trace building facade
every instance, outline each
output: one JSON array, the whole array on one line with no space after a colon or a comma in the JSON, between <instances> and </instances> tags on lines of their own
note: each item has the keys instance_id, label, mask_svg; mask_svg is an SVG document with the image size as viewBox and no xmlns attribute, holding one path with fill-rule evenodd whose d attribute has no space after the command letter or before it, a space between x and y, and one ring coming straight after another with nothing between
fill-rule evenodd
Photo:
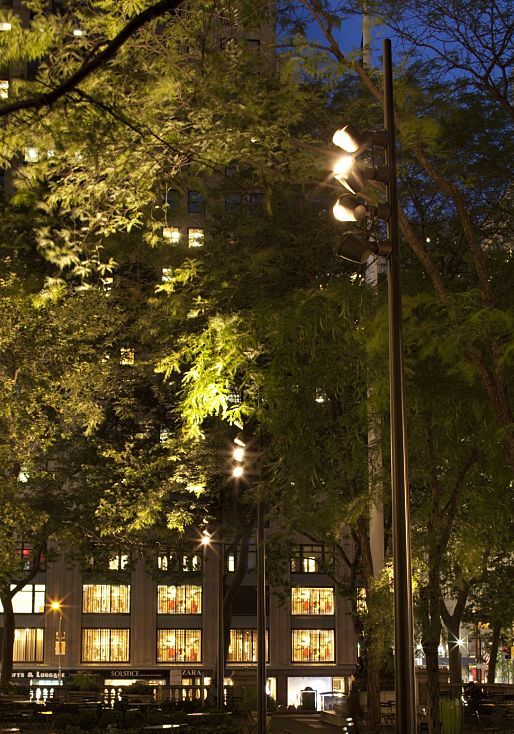
<instances>
[{"instance_id":1,"label":"building facade","mask_svg":"<svg viewBox=\"0 0 514 734\"><path fill-rule=\"evenodd\" d=\"M72 566L58 559L15 596L16 632L14 651L14 679L30 683L35 698L79 672L96 675L107 688L142 681L174 686L208 685L215 670L218 645L218 608L219 556L216 546L207 546L177 558L166 552L135 560L122 553L113 554L105 569ZM349 677L355 672L357 651L351 600L338 595L331 577L322 572L331 551L320 544L299 543L293 547L288 586L269 593L267 616L267 673L269 693L279 704L299 706L305 689L313 689L318 709L323 705L323 693L347 690ZM238 675L256 673L257 646L255 553L254 546L249 553L248 570L234 602L225 683L228 687L238 681ZM229 583L235 560L230 554L225 555L225 583Z\"/></svg>"}]
</instances>

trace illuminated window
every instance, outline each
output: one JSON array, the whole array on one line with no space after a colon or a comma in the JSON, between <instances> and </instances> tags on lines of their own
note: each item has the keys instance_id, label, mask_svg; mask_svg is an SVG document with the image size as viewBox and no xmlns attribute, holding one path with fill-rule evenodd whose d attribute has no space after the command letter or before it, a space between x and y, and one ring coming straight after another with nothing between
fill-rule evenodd
<instances>
[{"instance_id":1,"label":"illuminated window","mask_svg":"<svg viewBox=\"0 0 514 734\"><path fill-rule=\"evenodd\" d=\"M0 31L10 31L12 28L12 26L10 22L0 22Z\"/></svg>"},{"instance_id":2,"label":"illuminated window","mask_svg":"<svg viewBox=\"0 0 514 734\"><path fill-rule=\"evenodd\" d=\"M246 572L251 572L256 570L257 560L257 556L256 547L254 543L249 545L246 567ZM228 573L229 572L234 572L236 568L238 559L238 553L230 552L232 553L227 554L226 563Z\"/></svg>"},{"instance_id":3,"label":"illuminated window","mask_svg":"<svg viewBox=\"0 0 514 734\"><path fill-rule=\"evenodd\" d=\"M157 587L158 595L158 614L200 614L202 611L202 587L194 585L190 585L170 586L160 585Z\"/></svg>"},{"instance_id":4,"label":"illuminated window","mask_svg":"<svg viewBox=\"0 0 514 734\"><path fill-rule=\"evenodd\" d=\"M197 629L193 630L189 629L159 629L157 643L157 662L197 662L201 660L201 630Z\"/></svg>"},{"instance_id":5,"label":"illuminated window","mask_svg":"<svg viewBox=\"0 0 514 734\"><path fill-rule=\"evenodd\" d=\"M330 615L334 614L334 592L333 588L302 587L292 588L292 615Z\"/></svg>"},{"instance_id":6,"label":"illuminated window","mask_svg":"<svg viewBox=\"0 0 514 734\"><path fill-rule=\"evenodd\" d=\"M320 573L333 567L333 549L322 545L308 545L304 544L294 546L291 559L291 573Z\"/></svg>"},{"instance_id":7,"label":"illuminated window","mask_svg":"<svg viewBox=\"0 0 514 734\"><path fill-rule=\"evenodd\" d=\"M82 631L82 662L129 662L129 629L122 629L84 628Z\"/></svg>"},{"instance_id":8,"label":"illuminated window","mask_svg":"<svg viewBox=\"0 0 514 734\"><path fill-rule=\"evenodd\" d=\"M202 570L202 559L200 554L196 553L188 554L180 553L169 550L158 554L157 561L158 569L162 571L172 571L197 572Z\"/></svg>"},{"instance_id":9,"label":"illuminated window","mask_svg":"<svg viewBox=\"0 0 514 734\"><path fill-rule=\"evenodd\" d=\"M120 350L120 364L127 366L133 366L135 362L135 357L134 348L122 347Z\"/></svg>"},{"instance_id":10,"label":"illuminated window","mask_svg":"<svg viewBox=\"0 0 514 734\"><path fill-rule=\"evenodd\" d=\"M28 147L30 148L25 149L25 153L24 158L25 162L31 163L35 163L39 161L39 151L38 149L33 147Z\"/></svg>"},{"instance_id":11,"label":"illuminated window","mask_svg":"<svg viewBox=\"0 0 514 734\"><path fill-rule=\"evenodd\" d=\"M228 662L257 662L257 629L230 629L230 642L228 654ZM266 659L268 662L268 632L266 629Z\"/></svg>"},{"instance_id":12,"label":"illuminated window","mask_svg":"<svg viewBox=\"0 0 514 734\"><path fill-rule=\"evenodd\" d=\"M83 587L83 606L82 611L85 613L130 613L130 585L92 584L85 584Z\"/></svg>"},{"instance_id":13,"label":"illuminated window","mask_svg":"<svg viewBox=\"0 0 514 734\"><path fill-rule=\"evenodd\" d=\"M44 632L43 628L22 628L15 630L15 634L13 652L13 662L43 662L43 650Z\"/></svg>"},{"instance_id":14,"label":"illuminated window","mask_svg":"<svg viewBox=\"0 0 514 734\"><path fill-rule=\"evenodd\" d=\"M14 614L20 614L34 613L39 614L45 612L45 584L28 584L20 591L15 594L12 600ZM3 607L0 601L0 613L3 613ZM11 590L15 588L14 585L11 585Z\"/></svg>"},{"instance_id":15,"label":"illuminated window","mask_svg":"<svg viewBox=\"0 0 514 734\"><path fill-rule=\"evenodd\" d=\"M108 570L126 570L129 564L129 555L125 553L120 552L110 556L108 563Z\"/></svg>"},{"instance_id":16,"label":"illuminated window","mask_svg":"<svg viewBox=\"0 0 514 734\"><path fill-rule=\"evenodd\" d=\"M205 206L203 193L198 191L192 190L188 190L188 213L204 213Z\"/></svg>"},{"instance_id":17,"label":"illuminated window","mask_svg":"<svg viewBox=\"0 0 514 734\"><path fill-rule=\"evenodd\" d=\"M203 246L204 242L204 230L200 228L188 228L188 247L199 247Z\"/></svg>"},{"instance_id":18,"label":"illuminated window","mask_svg":"<svg viewBox=\"0 0 514 734\"><path fill-rule=\"evenodd\" d=\"M7 99L9 95L9 81L7 80L0 80L0 99Z\"/></svg>"},{"instance_id":19,"label":"illuminated window","mask_svg":"<svg viewBox=\"0 0 514 734\"><path fill-rule=\"evenodd\" d=\"M180 241L181 237L181 232L178 227L172 226L174 227L163 227L163 239L164 239L174 244L176 244Z\"/></svg>"},{"instance_id":20,"label":"illuminated window","mask_svg":"<svg viewBox=\"0 0 514 734\"><path fill-rule=\"evenodd\" d=\"M292 630L292 658L293 662L334 662L334 630L310 630Z\"/></svg>"},{"instance_id":21,"label":"illuminated window","mask_svg":"<svg viewBox=\"0 0 514 734\"><path fill-rule=\"evenodd\" d=\"M167 268L162 268L161 279L162 282L170 282L172 279L173 269L171 268L165 267Z\"/></svg>"}]
</instances>

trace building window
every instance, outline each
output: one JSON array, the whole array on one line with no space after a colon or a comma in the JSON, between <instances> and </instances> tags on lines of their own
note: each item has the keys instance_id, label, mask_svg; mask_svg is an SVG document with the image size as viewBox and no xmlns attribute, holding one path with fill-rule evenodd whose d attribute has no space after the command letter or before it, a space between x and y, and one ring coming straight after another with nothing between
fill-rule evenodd
<instances>
[{"instance_id":1,"label":"building window","mask_svg":"<svg viewBox=\"0 0 514 734\"><path fill-rule=\"evenodd\" d=\"M204 230L200 228L188 228L188 247L199 247L203 246L204 242Z\"/></svg>"},{"instance_id":2,"label":"building window","mask_svg":"<svg viewBox=\"0 0 514 734\"><path fill-rule=\"evenodd\" d=\"M300 587L292 588L292 615L330 615L334 614L334 588Z\"/></svg>"},{"instance_id":3,"label":"building window","mask_svg":"<svg viewBox=\"0 0 514 734\"><path fill-rule=\"evenodd\" d=\"M108 562L108 569L113 571L124 570L128 569L129 561L129 555L126 553L121 553L121 552L110 556Z\"/></svg>"},{"instance_id":4,"label":"building window","mask_svg":"<svg viewBox=\"0 0 514 734\"><path fill-rule=\"evenodd\" d=\"M2 100L8 99L9 95L9 81L7 80L0 80L0 99L4 99Z\"/></svg>"},{"instance_id":5,"label":"building window","mask_svg":"<svg viewBox=\"0 0 514 734\"><path fill-rule=\"evenodd\" d=\"M28 163L37 163L39 160L39 148L30 147L25 149L24 160Z\"/></svg>"},{"instance_id":6,"label":"building window","mask_svg":"<svg viewBox=\"0 0 514 734\"><path fill-rule=\"evenodd\" d=\"M262 206L264 197L262 192L252 192L246 193L243 197L243 202L245 206L253 210L258 209Z\"/></svg>"},{"instance_id":7,"label":"building window","mask_svg":"<svg viewBox=\"0 0 514 734\"><path fill-rule=\"evenodd\" d=\"M248 49L251 50L259 52L260 50L261 43L260 39L248 39L247 38L246 43Z\"/></svg>"},{"instance_id":8,"label":"building window","mask_svg":"<svg viewBox=\"0 0 514 734\"><path fill-rule=\"evenodd\" d=\"M225 198L225 212L230 215L239 214L242 210L242 195L239 193L228 194Z\"/></svg>"},{"instance_id":9,"label":"building window","mask_svg":"<svg viewBox=\"0 0 514 734\"><path fill-rule=\"evenodd\" d=\"M180 228L174 226L169 227L163 227L163 239L173 244L176 244L180 242L181 235Z\"/></svg>"},{"instance_id":10,"label":"building window","mask_svg":"<svg viewBox=\"0 0 514 734\"><path fill-rule=\"evenodd\" d=\"M293 662L334 662L334 630L292 630L292 658Z\"/></svg>"},{"instance_id":11,"label":"building window","mask_svg":"<svg viewBox=\"0 0 514 734\"><path fill-rule=\"evenodd\" d=\"M166 204L168 205L170 214L174 215L178 213L180 209L180 191L177 189L168 189L166 192Z\"/></svg>"},{"instance_id":12,"label":"building window","mask_svg":"<svg viewBox=\"0 0 514 734\"><path fill-rule=\"evenodd\" d=\"M170 551L158 553L157 561L158 569L162 571L180 571L196 573L202 570L202 560L201 555L196 553L188 554L181 553Z\"/></svg>"},{"instance_id":13,"label":"building window","mask_svg":"<svg viewBox=\"0 0 514 734\"><path fill-rule=\"evenodd\" d=\"M82 631L82 662L129 662L129 629L122 629L84 628Z\"/></svg>"},{"instance_id":14,"label":"building window","mask_svg":"<svg viewBox=\"0 0 514 734\"><path fill-rule=\"evenodd\" d=\"M257 560L257 556L256 547L254 543L249 545L247 562L245 571L252 572L256 570ZM234 572L237 566L238 553L231 552L227 555L226 564L228 572Z\"/></svg>"},{"instance_id":15,"label":"building window","mask_svg":"<svg viewBox=\"0 0 514 734\"><path fill-rule=\"evenodd\" d=\"M192 190L188 190L188 213L204 213L205 206L203 193L198 191Z\"/></svg>"},{"instance_id":16,"label":"building window","mask_svg":"<svg viewBox=\"0 0 514 734\"><path fill-rule=\"evenodd\" d=\"M230 642L228 654L228 662L257 662L257 629L230 629ZM266 661L268 661L268 632L266 629Z\"/></svg>"},{"instance_id":17,"label":"building window","mask_svg":"<svg viewBox=\"0 0 514 734\"><path fill-rule=\"evenodd\" d=\"M173 275L173 269L168 267L164 267L166 268L162 268L161 275L161 282L165 283L167 282L171 282Z\"/></svg>"},{"instance_id":18,"label":"building window","mask_svg":"<svg viewBox=\"0 0 514 734\"><path fill-rule=\"evenodd\" d=\"M130 585L92 584L85 584L83 587L83 613L130 613Z\"/></svg>"},{"instance_id":19,"label":"building window","mask_svg":"<svg viewBox=\"0 0 514 734\"><path fill-rule=\"evenodd\" d=\"M322 545L304 545L297 545L293 547L291 562L291 573L319 573L324 571L333 567L333 549Z\"/></svg>"},{"instance_id":20,"label":"building window","mask_svg":"<svg viewBox=\"0 0 514 734\"><path fill-rule=\"evenodd\" d=\"M33 566L33 549L31 545L28 545L22 542L17 548L15 552L20 562L21 569L25 571L32 570ZM28 474L24 473L25 479L26 482L28 478Z\"/></svg>"},{"instance_id":21,"label":"building window","mask_svg":"<svg viewBox=\"0 0 514 734\"><path fill-rule=\"evenodd\" d=\"M43 628L24 628L15 630L15 634L13 652L13 662L43 662L43 650L44 632Z\"/></svg>"},{"instance_id":22,"label":"building window","mask_svg":"<svg viewBox=\"0 0 514 734\"><path fill-rule=\"evenodd\" d=\"M157 586L158 596L158 614L200 614L202 611L202 587L194 585L168 586L162 585Z\"/></svg>"},{"instance_id":23,"label":"building window","mask_svg":"<svg viewBox=\"0 0 514 734\"><path fill-rule=\"evenodd\" d=\"M120 350L120 365L129 366L133 366L135 362L135 353L133 348L127 347L121 347Z\"/></svg>"},{"instance_id":24,"label":"building window","mask_svg":"<svg viewBox=\"0 0 514 734\"><path fill-rule=\"evenodd\" d=\"M22 588L22 590L16 593L12 598L13 610L14 614L28 614L33 613L40 614L45 612L45 584L28 584ZM3 613L3 607L0 600L0 613ZM15 586L11 585L11 591Z\"/></svg>"},{"instance_id":25,"label":"building window","mask_svg":"<svg viewBox=\"0 0 514 734\"><path fill-rule=\"evenodd\" d=\"M197 629L159 629L157 641L157 662L197 662L201 660L201 630Z\"/></svg>"}]
</instances>

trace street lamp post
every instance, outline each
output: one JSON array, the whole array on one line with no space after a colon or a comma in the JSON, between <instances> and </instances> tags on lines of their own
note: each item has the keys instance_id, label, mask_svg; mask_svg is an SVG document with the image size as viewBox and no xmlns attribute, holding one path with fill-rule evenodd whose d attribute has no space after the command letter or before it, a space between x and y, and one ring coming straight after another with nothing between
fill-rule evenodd
<instances>
[{"instance_id":1,"label":"street lamp post","mask_svg":"<svg viewBox=\"0 0 514 734\"><path fill-rule=\"evenodd\" d=\"M371 254L387 257L390 392L391 473L393 530L396 714L396 734L416 734L415 678L414 667L409 500L402 327L402 309L399 246L399 232L391 44L386 38L383 45L384 69L384 131L359 136L351 125L335 132L333 142L347 152L336 164L334 176L347 190L334 207L334 215L338 220L351 223L364 220L371 211L378 219L385 219L387 226L387 241L378 245L366 240L358 230L347 233L339 246L339 254L353 262L364 263ZM385 153L385 166L380 169L353 170L354 156L373 143L383 146ZM366 180L379 180L386 184L386 205L372 208L355 196L364 187Z\"/></svg>"},{"instance_id":2,"label":"street lamp post","mask_svg":"<svg viewBox=\"0 0 514 734\"><path fill-rule=\"evenodd\" d=\"M202 535L201 544L205 547L212 546L216 543L220 547L217 555L218 569L218 577L217 581L218 585L217 604L217 643L216 676L217 683L216 694L216 702L217 708L221 711L224 707L224 689L225 667L224 622L224 612L223 608L224 600L224 567L223 542L221 536L216 542L206 530ZM220 535L221 533L221 523L220 525Z\"/></svg>"},{"instance_id":3,"label":"street lamp post","mask_svg":"<svg viewBox=\"0 0 514 734\"><path fill-rule=\"evenodd\" d=\"M51 609L56 612L58 612L58 625L57 638L56 653L58 656L58 677L59 685L62 685L62 656L63 652L62 645L63 642L62 637L62 621L63 617L62 612L62 604L58 601L53 601L51 604Z\"/></svg>"}]
</instances>

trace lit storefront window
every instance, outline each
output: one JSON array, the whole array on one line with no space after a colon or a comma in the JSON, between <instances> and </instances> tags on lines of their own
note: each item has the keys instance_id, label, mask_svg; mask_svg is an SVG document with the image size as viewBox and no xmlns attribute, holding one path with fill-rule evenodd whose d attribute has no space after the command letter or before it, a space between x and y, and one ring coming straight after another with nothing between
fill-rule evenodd
<instances>
[{"instance_id":1,"label":"lit storefront window","mask_svg":"<svg viewBox=\"0 0 514 734\"><path fill-rule=\"evenodd\" d=\"M14 614L26 614L34 613L39 614L45 611L45 584L27 584L22 590L15 594L12 600ZM3 613L3 607L0 601L0 613ZM11 591L15 586L11 585Z\"/></svg>"},{"instance_id":2,"label":"lit storefront window","mask_svg":"<svg viewBox=\"0 0 514 734\"><path fill-rule=\"evenodd\" d=\"M130 613L130 585L92 584L85 584L83 587L83 613Z\"/></svg>"},{"instance_id":3,"label":"lit storefront window","mask_svg":"<svg viewBox=\"0 0 514 734\"><path fill-rule=\"evenodd\" d=\"M13 662L43 662L43 652L44 632L43 628L24 628L15 630L15 634L13 650Z\"/></svg>"},{"instance_id":4,"label":"lit storefront window","mask_svg":"<svg viewBox=\"0 0 514 734\"><path fill-rule=\"evenodd\" d=\"M230 642L228 654L228 662L257 662L257 629L230 629ZM266 629L266 661L268 661L268 632Z\"/></svg>"},{"instance_id":5,"label":"lit storefront window","mask_svg":"<svg viewBox=\"0 0 514 734\"><path fill-rule=\"evenodd\" d=\"M292 630L292 658L293 662L334 662L334 630Z\"/></svg>"},{"instance_id":6,"label":"lit storefront window","mask_svg":"<svg viewBox=\"0 0 514 734\"><path fill-rule=\"evenodd\" d=\"M157 643L157 662L197 662L201 660L201 630L197 629L159 629Z\"/></svg>"},{"instance_id":7,"label":"lit storefront window","mask_svg":"<svg viewBox=\"0 0 514 734\"><path fill-rule=\"evenodd\" d=\"M168 586L162 585L157 586L158 596L158 614L200 614L202 610L201 606L202 598L202 587L194 585Z\"/></svg>"},{"instance_id":8,"label":"lit storefront window","mask_svg":"<svg viewBox=\"0 0 514 734\"><path fill-rule=\"evenodd\" d=\"M124 629L87 628L82 630L82 662L129 662L129 629Z\"/></svg>"},{"instance_id":9,"label":"lit storefront window","mask_svg":"<svg viewBox=\"0 0 514 734\"><path fill-rule=\"evenodd\" d=\"M301 587L292 588L292 615L330 615L334 614L334 588Z\"/></svg>"}]
</instances>

